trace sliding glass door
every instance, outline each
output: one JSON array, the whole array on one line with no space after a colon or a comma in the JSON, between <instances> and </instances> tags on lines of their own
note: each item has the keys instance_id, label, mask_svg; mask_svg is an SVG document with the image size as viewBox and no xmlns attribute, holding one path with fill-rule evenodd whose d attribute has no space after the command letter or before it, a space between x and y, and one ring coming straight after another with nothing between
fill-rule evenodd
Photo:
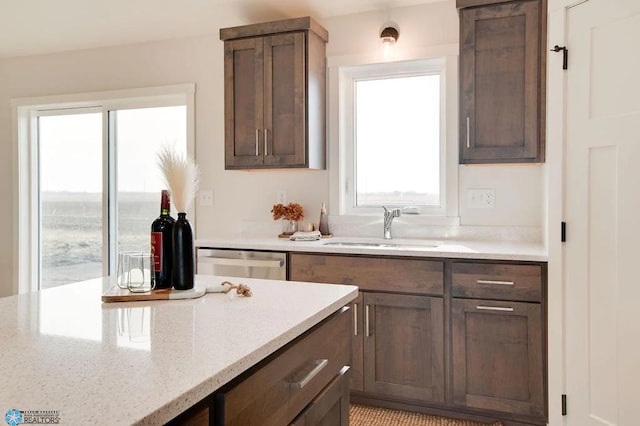
<instances>
[{"instance_id":1,"label":"sliding glass door","mask_svg":"<svg viewBox=\"0 0 640 426\"><path fill-rule=\"evenodd\" d=\"M99 277L113 273L118 250L149 250L151 222L159 215L160 192L163 187L156 154L163 145L172 146L184 156L187 151L187 109L185 105L173 105L138 108L131 106L117 108L102 105L90 108L54 109L37 111L37 143L35 169L32 174L36 181L33 214L35 226L37 262L38 288L46 288Z\"/></svg>"}]
</instances>

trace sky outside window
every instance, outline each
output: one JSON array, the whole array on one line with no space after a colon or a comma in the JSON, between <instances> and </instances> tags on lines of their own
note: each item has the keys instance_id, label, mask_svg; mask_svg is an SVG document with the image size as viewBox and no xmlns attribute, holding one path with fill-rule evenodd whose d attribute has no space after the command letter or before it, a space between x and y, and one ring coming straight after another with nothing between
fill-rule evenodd
<instances>
[{"instance_id":1,"label":"sky outside window","mask_svg":"<svg viewBox=\"0 0 640 426\"><path fill-rule=\"evenodd\" d=\"M420 75L356 81L356 188L356 205L361 206L379 206L383 204L412 205L427 205L436 206L440 204L439 188L440 134L440 75Z\"/></svg>"}]
</instances>

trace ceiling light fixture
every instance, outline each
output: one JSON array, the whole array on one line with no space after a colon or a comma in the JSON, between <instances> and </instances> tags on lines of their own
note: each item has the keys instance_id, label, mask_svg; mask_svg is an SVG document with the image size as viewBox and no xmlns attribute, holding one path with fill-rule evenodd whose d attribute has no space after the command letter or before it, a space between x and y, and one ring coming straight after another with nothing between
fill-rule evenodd
<instances>
[{"instance_id":1,"label":"ceiling light fixture","mask_svg":"<svg viewBox=\"0 0 640 426\"><path fill-rule=\"evenodd\" d=\"M385 45L391 45L395 44L399 37L399 32L396 28L391 26L386 26L382 31L380 35L381 42Z\"/></svg>"}]
</instances>

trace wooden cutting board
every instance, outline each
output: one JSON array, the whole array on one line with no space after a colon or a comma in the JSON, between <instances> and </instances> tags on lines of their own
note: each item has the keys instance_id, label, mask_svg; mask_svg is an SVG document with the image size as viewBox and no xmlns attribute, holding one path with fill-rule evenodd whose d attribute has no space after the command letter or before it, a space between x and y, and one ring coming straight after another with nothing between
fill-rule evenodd
<instances>
[{"instance_id":1,"label":"wooden cutting board","mask_svg":"<svg viewBox=\"0 0 640 426\"><path fill-rule=\"evenodd\" d=\"M163 289L153 290L148 292L138 293L132 293L127 289L123 289L116 286L109 288L102 296L102 302L108 303L113 302L147 301L158 300L169 300L190 299L202 297L206 293L221 293L229 288L220 284L211 283L203 284L196 283L196 285L193 289L187 290Z\"/></svg>"}]
</instances>

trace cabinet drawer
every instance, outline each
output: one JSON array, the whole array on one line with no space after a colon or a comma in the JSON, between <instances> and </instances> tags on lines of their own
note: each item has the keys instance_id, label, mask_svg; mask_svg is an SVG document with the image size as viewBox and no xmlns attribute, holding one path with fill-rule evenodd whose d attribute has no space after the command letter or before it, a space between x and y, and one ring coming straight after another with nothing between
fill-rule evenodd
<instances>
[{"instance_id":1,"label":"cabinet drawer","mask_svg":"<svg viewBox=\"0 0 640 426\"><path fill-rule=\"evenodd\" d=\"M542 296L543 269L542 265L512 264L475 263L454 262L452 266L452 297L461 297L482 298L502 300L527 301L541 302Z\"/></svg>"},{"instance_id":2,"label":"cabinet drawer","mask_svg":"<svg viewBox=\"0 0 640 426\"><path fill-rule=\"evenodd\" d=\"M374 258L351 256L316 255L293 253L290 255L289 272L289 279L293 281L318 282L357 285L362 290L387 291L439 295L443 295L443 262L417 259Z\"/></svg>"},{"instance_id":3,"label":"cabinet drawer","mask_svg":"<svg viewBox=\"0 0 640 426\"><path fill-rule=\"evenodd\" d=\"M345 366L340 373L312 402L289 426L349 426L349 367Z\"/></svg>"},{"instance_id":4,"label":"cabinet drawer","mask_svg":"<svg viewBox=\"0 0 640 426\"><path fill-rule=\"evenodd\" d=\"M254 371L215 395L215 425L284 425L290 423L351 360L351 338L352 322L351 314L347 308L343 309L268 359Z\"/></svg>"}]
</instances>

